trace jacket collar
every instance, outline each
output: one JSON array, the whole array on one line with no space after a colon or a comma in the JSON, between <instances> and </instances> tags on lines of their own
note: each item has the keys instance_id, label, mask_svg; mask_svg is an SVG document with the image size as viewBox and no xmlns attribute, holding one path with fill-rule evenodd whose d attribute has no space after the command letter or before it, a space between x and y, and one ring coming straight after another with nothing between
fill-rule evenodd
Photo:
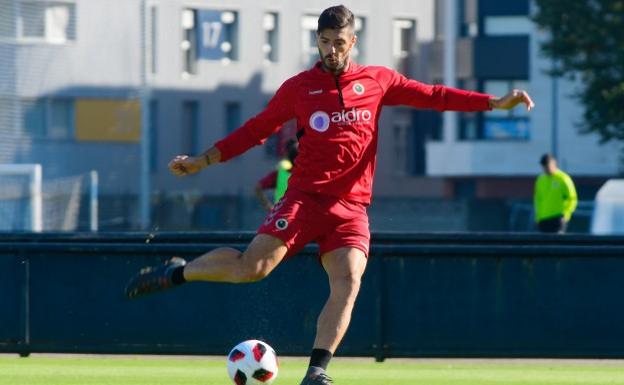
<instances>
[{"instance_id":1,"label":"jacket collar","mask_svg":"<svg viewBox=\"0 0 624 385\"><path fill-rule=\"evenodd\" d=\"M322 67L322 63L319 59L311 69L311 72L315 74L315 75L328 76L332 76L333 78L333 74L329 72L324 71ZM351 60L349 64L349 66L346 71L343 71L339 76L341 77L346 75L350 75L356 72L357 72L357 70L360 66L352 60Z\"/></svg>"}]
</instances>

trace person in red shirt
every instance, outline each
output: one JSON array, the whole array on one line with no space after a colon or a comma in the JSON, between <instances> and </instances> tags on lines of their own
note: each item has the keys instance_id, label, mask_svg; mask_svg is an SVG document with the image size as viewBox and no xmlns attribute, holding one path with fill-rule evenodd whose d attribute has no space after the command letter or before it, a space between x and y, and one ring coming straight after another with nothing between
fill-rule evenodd
<instances>
[{"instance_id":1,"label":"person in red shirt","mask_svg":"<svg viewBox=\"0 0 624 385\"><path fill-rule=\"evenodd\" d=\"M145 269L131 279L126 289L126 295L132 298L192 281L205 281L238 283L258 281L264 278L284 259L296 254L307 243L315 241L319 244L319 260L328 275L330 295L317 321L317 330L308 370L301 385L326 385L332 383L325 370L346 331L367 262L370 235L366 210L370 202L375 167L379 116L384 105L406 105L423 109L463 111L485 111L493 109L509 109L524 103L529 110L535 105L525 91L515 90L500 98L476 92L460 90L439 85L428 85L409 79L389 68L377 66L362 66L351 61L350 54L357 40L354 31L354 14L343 5L325 9L318 19L317 40L320 59L313 67L285 81L264 110L199 156L178 155L169 164L170 172L179 176L194 174L207 167L229 160L262 143L286 121L295 118L304 132L299 141L299 154L285 195L273 208L244 252L230 248L217 248L187 263L182 258L174 257L164 265Z\"/></svg>"}]
</instances>

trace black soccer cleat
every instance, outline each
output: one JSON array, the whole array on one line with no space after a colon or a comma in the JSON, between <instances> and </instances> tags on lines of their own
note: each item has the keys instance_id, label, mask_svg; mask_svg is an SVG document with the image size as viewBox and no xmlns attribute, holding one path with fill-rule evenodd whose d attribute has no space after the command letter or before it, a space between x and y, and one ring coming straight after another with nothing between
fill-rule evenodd
<instances>
[{"instance_id":1,"label":"black soccer cleat","mask_svg":"<svg viewBox=\"0 0 624 385\"><path fill-rule=\"evenodd\" d=\"M314 370L310 369L302 381L300 385L332 385L333 381L325 372L325 371L319 368L314 368Z\"/></svg>"},{"instance_id":2,"label":"black soccer cleat","mask_svg":"<svg viewBox=\"0 0 624 385\"><path fill-rule=\"evenodd\" d=\"M132 277L125 288L125 296L131 299L144 295L164 290L173 287L172 276L174 270L179 267L186 265L186 261L182 258L178 257L172 257L163 264L158 266L146 267L140 270L139 273Z\"/></svg>"}]
</instances>

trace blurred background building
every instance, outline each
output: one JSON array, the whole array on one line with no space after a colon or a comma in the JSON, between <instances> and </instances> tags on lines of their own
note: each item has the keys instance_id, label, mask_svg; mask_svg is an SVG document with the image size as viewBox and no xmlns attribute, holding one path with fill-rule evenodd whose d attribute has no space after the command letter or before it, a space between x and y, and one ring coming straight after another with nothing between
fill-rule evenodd
<instances>
[{"instance_id":1,"label":"blurred background building","mask_svg":"<svg viewBox=\"0 0 624 385\"><path fill-rule=\"evenodd\" d=\"M316 17L334 2L315 0L296 2L281 0L107 0L0 0L0 164L42 164L44 206L55 190L63 204L46 215L63 217L66 223L44 225L43 230L88 229L88 173L94 169L98 175L99 230L155 229L164 230L254 230L264 216L252 193L256 181L274 167L283 143L297 130L291 121L265 144L228 163L182 179L169 175L166 163L177 154L197 154L262 110L281 82L314 64L318 55L315 43ZM513 88L527 88L538 106L529 114L519 108L512 111L448 115L399 107L385 109L380 122L380 140L374 202L369 211L372 230L439 231L476 230L531 230L530 202L540 154L551 151L559 158L561 167L575 179L581 200L591 201L602 183L620 172L619 145L600 145L595 136L580 134L574 124L580 120L583 107L570 97L575 83L547 75L553 63L539 53L539 43L548 37L531 22L532 3L527 0L445 0L391 1L355 0L344 3L356 13L358 42L354 60L363 64L386 65L423 82L454 84L459 87L501 95ZM17 176L0 175L4 193L0 193L0 229L15 228L30 206L22 201L24 185ZM592 203L583 203L569 230L586 231ZM444 71L450 48L455 58L452 80ZM72 210L72 222L62 216ZM450 30L454 39L445 39Z\"/></svg>"}]
</instances>

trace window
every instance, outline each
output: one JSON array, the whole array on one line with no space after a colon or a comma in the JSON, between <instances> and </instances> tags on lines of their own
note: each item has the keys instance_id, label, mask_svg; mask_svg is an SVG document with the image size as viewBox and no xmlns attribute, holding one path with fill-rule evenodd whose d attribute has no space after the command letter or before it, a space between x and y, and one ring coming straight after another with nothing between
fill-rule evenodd
<instances>
[{"instance_id":1,"label":"window","mask_svg":"<svg viewBox=\"0 0 624 385\"><path fill-rule=\"evenodd\" d=\"M316 32L318 20L318 16L304 16L302 19L302 46L303 64L307 67L312 65L318 61L319 57L317 45L317 39Z\"/></svg>"},{"instance_id":2,"label":"window","mask_svg":"<svg viewBox=\"0 0 624 385\"><path fill-rule=\"evenodd\" d=\"M61 44L71 40L75 40L76 36L75 4L68 3L45 1L19 1L18 35L21 39L28 40L42 40L50 43Z\"/></svg>"},{"instance_id":3,"label":"window","mask_svg":"<svg viewBox=\"0 0 624 385\"><path fill-rule=\"evenodd\" d=\"M525 108L520 107L510 110L496 110L485 112L484 117L482 138L495 140L498 139L511 139L528 140L530 136L529 116ZM523 80L497 80L495 81L486 81L484 84L484 92L494 95L503 95L515 88L528 90L528 82Z\"/></svg>"},{"instance_id":4,"label":"window","mask_svg":"<svg viewBox=\"0 0 624 385\"><path fill-rule=\"evenodd\" d=\"M485 34L490 36L513 35L529 35L534 28L532 22L528 16L487 16L485 19Z\"/></svg>"},{"instance_id":5,"label":"window","mask_svg":"<svg viewBox=\"0 0 624 385\"><path fill-rule=\"evenodd\" d=\"M238 13L234 11L197 10L198 29L199 59L220 60L227 62L238 59Z\"/></svg>"},{"instance_id":6,"label":"window","mask_svg":"<svg viewBox=\"0 0 624 385\"><path fill-rule=\"evenodd\" d=\"M409 109L401 108L395 108L393 116L392 133L392 161L394 173L400 175L407 175L410 171L408 154L413 153L409 147L412 143L410 139L410 132L413 131L411 115L413 113Z\"/></svg>"},{"instance_id":7,"label":"window","mask_svg":"<svg viewBox=\"0 0 624 385\"><path fill-rule=\"evenodd\" d=\"M17 109L17 103L15 99L7 97L0 96L0 133L4 133L15 132L18 125L16 121L17 115L15 112Z\"/></svg>"},{"instance_id":8,"label":"window","mask_svg":"<svg viewBox=\"0 0 624 385\"><path fill-rule=\"evenodd\" d=\"M157 35L158 31L157 26L158 10L156 6L150 6L149 11L149 30L148 34L149 38L149 43L147 47L149 60L149 72L153 74L157 73Z\"/></svg>"},{"instance_id":9,"label":"window","mask_svg":"<svg viewBox=\"0 0 624 385\"><path fill-rule=\"evenodd\" d=\"M68 99L50 99L48 105L48 120L46 136L53 139L68 139L73 137L73 114L74 116L73 102Z\"/></svg>"},{"instance_id":10,"label":"window","mask_svg":"<svg viewBox=\"0 0 624 385\"><path fill-rule=\"evenodd\" d=\"M459 28L458 27L459 36L464 37L475 37L479 34L477 1L469 0L458 0L458 8L457 12Z\"/></svg>"},{"instance_id":11,"label":"window","mask_svg":"<svg viewBox=\"0 0 624 385\"><path fill-rule=\"evenodd\" d=\"M60 139L68 139L73 136L74 128L74 112L73 101L66 99L22 99L20 103L23 131L31 137L39 138Z\"/></svg>"},{"instance_id":12,"label":"window","mask_svg":"<svg viewBox=\"0 0 624 385\"><path fill-rule=\"evenodd\" d=\"M232 132L241 126L241 106L239 102L225 102L225 119L226 135Z\"/></svg>"},{"instance_id":13,"label":"window","mask_svg":"<svg viewBox=\"0 0 624 385\"><path fill-rule=\"evenodd\" d=\"M184 9L182 15L182 22L183 36L182 45L184 67L183 76L197 74L197 60L219 60L226 64L239 58L238 51L238 12L228 10L214 10Z\"/></svg>"},{"instance_id":14,"label":"window","mask_svg":"<svg viewBox=\"0 0 624 385\"><path fill-rule=\"evenodd\" d=\"M159 104L157 100L151 100L149 107L149 133L150 155L149 163L151 172L156 172L158 169L158 155L159 143L158 139L159 135L158 118L158 114Z\"/></svg>"},{"instance_id":15,"label":"window","mask_svg":"<svg viewBox=\"0 0 624 385\"><path fill-rule=\"evenodd\" d=\"M199 154L199 105L197 101L184 101L182 108L182 153L194 155Z\"/></svg>"},{"instance_id":16,"label":"window","mask_svg":"<svg viewBox=\"0 0 624 385\"><path fill-rule=\"evenodd\" d=\"M393 46L392 51L395 67L398 71L404 74L409 74L410 64L412 59L416 52L416 24L415 20L405 19L395 19L393 22Z\"/></svg>"},{"instance_id":17,"label":"window","mask_svg":"<svg viewBox=\"0 0 624 385\"><path fill-rule=\"evenodd\" d=\"M182 21L181 21L183 32L183 36L181 46L183 58L183 70L182 72L183 78L197 73L197 42L196 19L196 10L186 9L182 13Z\"/></svg>"},{"instance_id":18,"label":"window","mask_svg":"<svg viewBox=\"0 0 624 385\"><path fill-rule=\"evenodd\" d=\"M279 58L278 42L279 26L279 17L277 13L268 12L264 14L263 23L263 28L265 32L265 42L263 46L264 58L265 62L277 62Z\"/></svg>"},{"instance_id":19,"label":"window","mask_svg":"<svg viewBox=\"0 0 624 385\"><path fill-rule=\"evenodd\" d=\"M352 51L352 56L355 61L359 63L365 63L365 53L366 31L366 20L363 18L356 17L354 24L355 24L355 33L357 37L357 42Z\"/></svg>"},{"instance_id":20,"label":"window","mask_svg":"<svg viewBox=\"0 0 624 385\"><path fill-rule=\"evenodd\" d=\"M302 30L302 61L305 66L310 66L316 63L319 59L317 44L317 38L318 16L307 15L303 17L301 22ZM352 52L353 59L363 63L364 57L364 51L366 36L365 19L356 17L354 22L355 32L358 37L358 41Z\"/></svg>"},{"instance_id":21,"label":"window","mask_svg":"<svg viewBox=\"0 0 624 385\"><path fill-rule=\"evenodd\" d=\"M40 138L45 136L45 105L43 100L22 99L21 103L22 123L25 133L32 137L36 137Z\"/></svg>"},{"instance_id":22,"label":"window","mask_svg":"<svg viewBox=\"0 0 624 385\"><path fill-rule=\"evenodd\" d=\"M14 0L0 0L0 37L7 38L15 38L15 19L16 21L15 13Z\"/></svg>"}]
</instances>

